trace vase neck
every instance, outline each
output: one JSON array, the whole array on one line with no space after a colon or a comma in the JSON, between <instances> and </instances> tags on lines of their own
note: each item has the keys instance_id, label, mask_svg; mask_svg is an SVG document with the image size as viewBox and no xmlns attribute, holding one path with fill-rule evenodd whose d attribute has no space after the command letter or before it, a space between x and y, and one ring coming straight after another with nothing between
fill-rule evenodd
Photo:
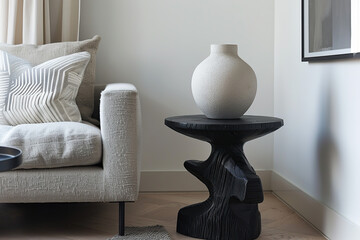
<instances>
[{"instance_id":1,"label":"vase neck","mask_svg":"<svg viewBox=\"0 0 360 240\"><path fill-rule=\"evenodd\" d=\"M236 55L237 57L238 51L238 46L234 44L212 44L211 47L211 54L227 54Z\"/></svg>"}]
</instances>

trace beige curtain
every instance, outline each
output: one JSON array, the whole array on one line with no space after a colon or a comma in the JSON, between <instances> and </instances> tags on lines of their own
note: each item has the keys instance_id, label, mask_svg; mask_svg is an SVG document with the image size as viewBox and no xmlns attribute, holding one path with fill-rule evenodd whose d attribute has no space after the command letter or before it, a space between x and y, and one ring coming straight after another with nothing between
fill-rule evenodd
<instances>
[{"instance_id":1,"label":"beige curtain","mask_svg":"<svg viewBox=\"0 0 360 240\"><path fill-rule=\"evenodd\" d=\"M0 42L10 44L34 44L39 45L52 42L71 41L77 41L79 33L80 0L0 0Z\"/></svg>"}]
</instances>

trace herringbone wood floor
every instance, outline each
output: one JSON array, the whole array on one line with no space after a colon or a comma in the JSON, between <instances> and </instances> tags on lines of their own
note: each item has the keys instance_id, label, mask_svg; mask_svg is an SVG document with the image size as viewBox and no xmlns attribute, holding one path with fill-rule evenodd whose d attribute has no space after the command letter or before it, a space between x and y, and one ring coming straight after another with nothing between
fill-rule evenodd
<instances>
[{"instance_id":1,"label":"herringbone wood floor","mask_svg":"<svg viewBox=\"0 0 360 240\"><path fill-rule=\"evenodd\" d=\"M75 203L71 204L0 204L0 240L27 239L35 240L48 239L86 240L99 239L106 239L116 234L117 230L117 204L109 203ZM126 225L130 226L164 225L171 235L173 239L191 239L175 232L177 212L181 207L194 203L199 202L207 198L207 193L142 193L136 203L128 203L126 206ZM264 240L286 239L309 240L325 239L317 231L304 221L293 211L281 202L271 193L265 193L265 199L264 203L260 204L260 211L262 215L262 233L259 239Z\"/></svg>"}]
</instances>

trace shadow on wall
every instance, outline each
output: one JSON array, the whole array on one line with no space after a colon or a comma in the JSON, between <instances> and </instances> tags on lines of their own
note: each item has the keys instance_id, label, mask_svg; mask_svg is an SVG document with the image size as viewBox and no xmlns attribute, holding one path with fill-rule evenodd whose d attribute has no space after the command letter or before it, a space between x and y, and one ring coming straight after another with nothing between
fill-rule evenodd
<instances>
[{"instance_id":1,"label":"shadow on wall","mask_svg":"<svg viewBox=\"0 0 360 240\"><path fill-rule=\"evenodd\" d=\"M336 127L335 119L336 115L335 103L334 80L331 75L331 70L323 81L323 87L321 88L320 99L320 107L318 128L317 151L318 177L319 182L318 184L319 188L320 201L330 206L338 205L340 202L340 195L338 191L336 191L338 183L342 179L339 179L339 172L341 165L341 161L337 144L334 134ZM325 221L326 217L322 215L322 219Z\"/></svg>"}]
</instances>

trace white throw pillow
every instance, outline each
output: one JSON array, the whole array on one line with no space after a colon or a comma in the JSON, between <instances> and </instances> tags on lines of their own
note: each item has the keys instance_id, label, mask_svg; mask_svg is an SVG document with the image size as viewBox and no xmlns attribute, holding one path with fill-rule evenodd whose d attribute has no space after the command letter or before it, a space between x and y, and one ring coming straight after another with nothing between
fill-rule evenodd
<instances>
[{"instance_id":1,"label":"white throw pillow","mask_svg":"<svg viewBox=\"0 0 360 240\"><path fill-rule=\"evenodd\" d=\"M101 37L96 36L91 39L81 41L67 42L60 42L41 45L33 45L21 44L17 45L5 44L0 43L0 50L5 51L13 55L26 60L34 66L35 66L55 58L71 54L85 51L90 53L91 57L84 73L84 78L80 86L76 100L79 109L83 120L99 125L99 122L91 117L93 113L94 97L95 67L96 69L96 53Z\"/></svg>"},{"instance_id":2,"label":"white throw pillow","mask_svg":"<svg viewBox=\"0 0 360 240\"><path fill-rule=\"evenodd\" d=\"M83 76L86 67L90 59L90 54L86 52L75 53L50 60L36 66L33 66L27 61L0 50L0 124L9 125L13 125L35 123L70 121L81 122L81 116L75 101Z\"/></svg>"}]
</instances>

